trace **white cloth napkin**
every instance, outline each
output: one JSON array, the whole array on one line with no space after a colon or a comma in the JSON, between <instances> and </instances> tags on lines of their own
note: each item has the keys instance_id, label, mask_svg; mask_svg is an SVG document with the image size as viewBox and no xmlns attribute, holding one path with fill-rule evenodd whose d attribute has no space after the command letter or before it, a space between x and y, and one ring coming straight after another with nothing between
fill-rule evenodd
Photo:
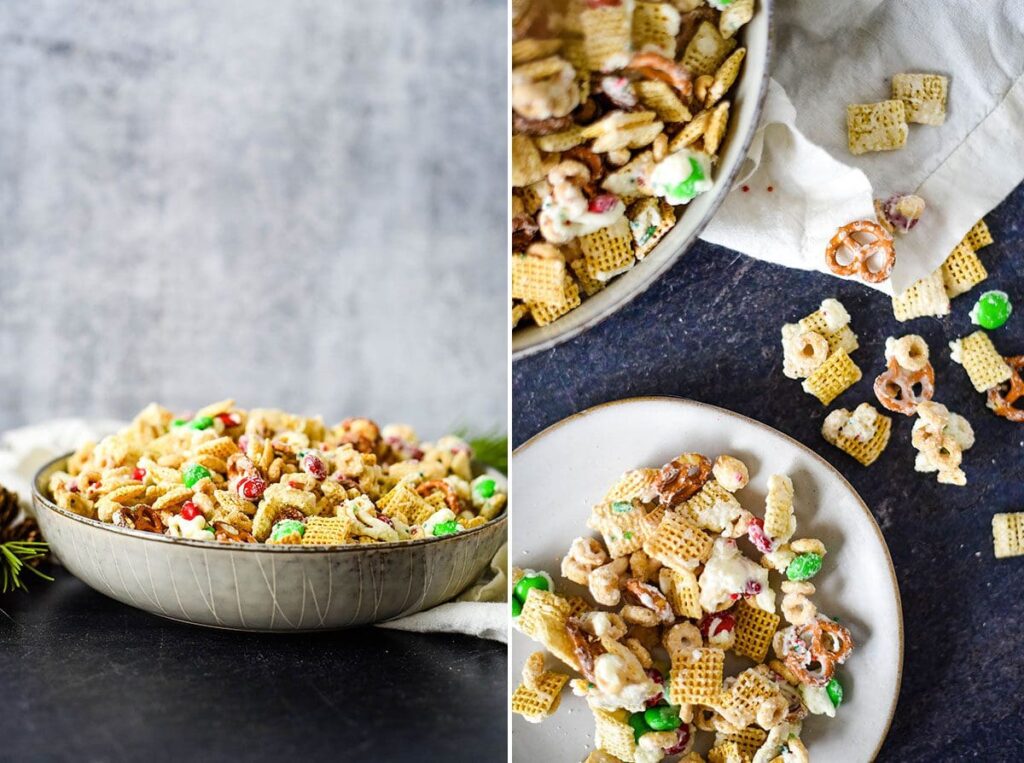
<instances>
[{"instance_id":1,"label":"white cloth napkin","mask_svg":"<svg viewBox=\"0 0 1024 763\"><path fill-rule=\"evenodd\" d=\"M1019 148L1024 131L1024 4L1019 0L945 0L938 2L863 0L823 4L817 0L776 0L773 75L761 123L737 183L701 238L779 265L828 272L823 255L828 240L837 228L855 219L874 219L873 199L914 192L928 203L923 218L911 233L896 237L897 261L890 280L876 287L888 293L899 292L936 269L977 220L989 212L1024 179L1024 152ZM846 104L883 101L891 97L891 76L902 72L943 74L949 78L947 119L941 126L911 124L904 149L853 156L847 149Z\"/></svg>"},{"instance_id":2,"label":"white cloth napkin","mask_svg":"<svg viewBox=\"0 0 1024 763\"><path fill-rule=\"evenodd\" d=\"M380 624L379 627L418 632L460 633L507 643L508 611L507 600L507 545L503 545L480 580L452 602L400 619ZM105 420L61 419L7 431L0 439L0 484L18 493L24 511L31 513L31 486L34 475L46 462L78 447L89 440L95 441L124 427L124 422Z\"/></svg>"}]
</instances>

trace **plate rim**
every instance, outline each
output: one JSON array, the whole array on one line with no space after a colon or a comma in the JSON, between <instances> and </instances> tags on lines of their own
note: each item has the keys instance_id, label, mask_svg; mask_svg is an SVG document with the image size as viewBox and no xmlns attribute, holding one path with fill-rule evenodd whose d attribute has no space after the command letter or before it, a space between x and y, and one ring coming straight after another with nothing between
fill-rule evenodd
<instances>
[{"instance_id":1,"label":"plate rim","mask_svg":"<svg viewBox=\"0 0 1024 763\"><path fill-rule=\"evenodd\" d=\"M603 410L617 406L627 407L632 404L658 402L712 411L754 426L789 442L832 472L856 499L856 503L868 519L883 549L897 605L898 659L896 674L895 692L888 711L888 716L881 736L869 759L876 760L885 743L893 723L901 692L905 651L905 638L902 601L898 580L886 540L874 516L858 492L839 470L823 457L796 439L762 422L722 407L680 396L666 395L646 395L618 399L597 404L572 414L545 427L512 450L512 460L542 438L567 425ZM511 474L514 467L510 461L509 468Z\"/></svg>"}]
</instances>

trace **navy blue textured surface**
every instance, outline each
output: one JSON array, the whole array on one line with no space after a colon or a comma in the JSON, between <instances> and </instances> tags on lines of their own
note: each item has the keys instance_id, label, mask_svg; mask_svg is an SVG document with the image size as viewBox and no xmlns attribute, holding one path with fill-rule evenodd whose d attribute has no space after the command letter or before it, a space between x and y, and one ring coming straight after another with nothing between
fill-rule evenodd
<instances>
[{"instance_id":1,"label":"navy blue textured surface","mask_svg":"<svg viewBox=\"0 0 1024 763\"><path fill-rule=\"evenodd\" d=\"M980 251L990 279L954 301L951 316L897 323L888 298L856 284L770 265L700 241L653 287L605 322L562 346L516 363L513 369L513 438L516 445L570 414L607 401L642 395L677 395L725 407L768 424L806 444L838 468L850 480L872 510L887 539L899 580L905 620L905 656L903 682L897 715L879 760L900 761L960 760L977 755L986 760L1010 761L1024 759L1024 661L1022 654L1024 559L994 560L990 530L992 513L1024 509L1024 427L995 417L969 383L965 371L950 360L947 341L975 331L967 314L982 291L999 288L1008 292L1018 308L1005 327L990 334L1005 356L1024 353L1024 185L986 218L996 243ZM871 382L884 369L884 338L917 332L928 340L936 373L936 399L970 419L978 442L964 457L968 488L938 485L934 476L914 473L910 418L896 415L890 445L876 464L866 469L821 439L820 426L828 410L874 400ZM853 355L865 377L826 409L782 373L780 327L811 312L829 295L839 298L850 312L861 346Z\"/></svg>"}]
</instances>

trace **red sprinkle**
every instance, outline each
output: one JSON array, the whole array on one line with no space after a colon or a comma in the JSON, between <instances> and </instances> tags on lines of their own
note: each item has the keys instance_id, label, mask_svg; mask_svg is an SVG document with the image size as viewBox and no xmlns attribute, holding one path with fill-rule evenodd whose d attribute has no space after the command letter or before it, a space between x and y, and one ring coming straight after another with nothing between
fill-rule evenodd
<instances>
[{"instance_id":1,"label":"red sprinkle","mask_svg":"<svg viewBox=\"0 0 1024 763\"><path fill-rule=\"evenodd\" d=\"M742 187L742 191L745 192L749 192L750 189L748 185L743 185Z\"/></svg>"},{"instance_id":2,"label":"red sprinkle","mask_svg":"<svg viewBox=\"0 0 1024 763\"><path fill-rule=\"evenodd\" d=\"M201 513L198 507L192 501L186 501L183 505L180 514L183 518L190 521L200 515Z\"/></svg>"},{"instance_id":3,"label":"red sprinkle","mask_svg":"<svg viewBox=\"0 0 1024 763\"><path fill-rule=\"evenodd\" d=\"M769 192L773 192L774 191L774 187L770 185L767 188L768 193Z\"/></svg>"},{"instance_id":4,"label":"red sprinkle","mask_svg":"<svg viewBox=\"0 0 1024 763\"><path fill-rule=\"evenodd\" d=\"M602 194L591 199L588 205L588 211L595 213L603 213L613 208L618 201L617 196L610 194Z\"/></svg>"},{"instance_id":5,"label":"red sprinkle","mask_svg":"<svg viewBox=\"0 0 1024 763\"><path fill-rule=\"evenodd\" d=\"M141 481L145 479L147 473L145 469L139 468L135 468L132 474L133 480Z\"/></svg>"},{"instance_id":6,"label":"red sprinkle","mask_svg":"<svg viewBox=\"0 0 1024 763\"><path fill-rule=\"evenodd\" d=\"M748 580L746 584L745 591L745 595L751 596L755 596L761 593L762 587L760 583L756 581L752 580Z\"/></svg>"}]
</instances>

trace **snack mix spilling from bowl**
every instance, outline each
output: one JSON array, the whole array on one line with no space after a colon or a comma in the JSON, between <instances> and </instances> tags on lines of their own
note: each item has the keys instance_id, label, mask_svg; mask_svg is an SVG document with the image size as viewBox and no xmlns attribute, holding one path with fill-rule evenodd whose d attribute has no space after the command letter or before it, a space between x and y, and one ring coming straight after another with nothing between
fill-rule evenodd
<instances>
[{"instance_id":1,"label":"snack mix spilling from bowl","mask_svg":"<svg viewBox=\"0 0 1024 763\"><path fill-rule=\"evenodd\" d=\"M68 461L66 472L53 473L48 486L53 499L62 509L118 526L196 540L266 544L341 545L413 540L455 534L482 525L502 513L507 501L506 481L496 474L474 471L472 448L462 439L449 435L432 443L420 442L411 427L393 424L382 429L369 419L355 417L328 428L321 420L270 409L242 410L226 399L183 419L155 403L142 410L126 430L80 448Z\"/></svg>"},{"instance_id":2,"label":"snack mix spilling from bowl","mask_svg":"<svg viewBox=\"0 0 1024 763\"><path fill-rule=\"evenodd\" d=\"M849 658L854 644L847 626L819 611L811 599L816 586L810 581L822 570L827 549L819 539L796 537L793 482L783 474L771 475L763 516L754 516L734 495L749 483L747 466L727 454L713 462L699 453L685 453L658 469L644 468L627 471L593 509L587 525L602 536L575 538L561 564L561 575L590 595L557 594L551 575L533 570L515 570L512 608L515 626L581 677L573 678L563 669L548 669L543 651L530 655L511 701L513 711L538 724L557 710L565 683L586 700L595 722L594 751L586 760L654 763L681 753L682 761L704 760L691 750L698 732L714 735L707 761L808 761L801 737L802 722L809 714L834 716L844 696L838 668ZM769 574L781 575L781 618L776 613L776 593ZM737 671L725 665L728 652L736 656Z\"/></svg>"},{"instance_id":3,"label":"snack mix spilling from bowl","mask_svg":"<svg viewBox=\"0 0 1024 763\"><path fill-rule=\"evenodd\" d=\"M713 172L728 124L730 103L725 97L738 77L746 50L737 43L736 33L754 16L754 0L697 0L681 2L634 2L630 0L512 0L512 326L531 321L539 327L553 322L605 287L608 281L643 260L676 222L679 208L713 187Z\"/></svg>"}]
</instances>

